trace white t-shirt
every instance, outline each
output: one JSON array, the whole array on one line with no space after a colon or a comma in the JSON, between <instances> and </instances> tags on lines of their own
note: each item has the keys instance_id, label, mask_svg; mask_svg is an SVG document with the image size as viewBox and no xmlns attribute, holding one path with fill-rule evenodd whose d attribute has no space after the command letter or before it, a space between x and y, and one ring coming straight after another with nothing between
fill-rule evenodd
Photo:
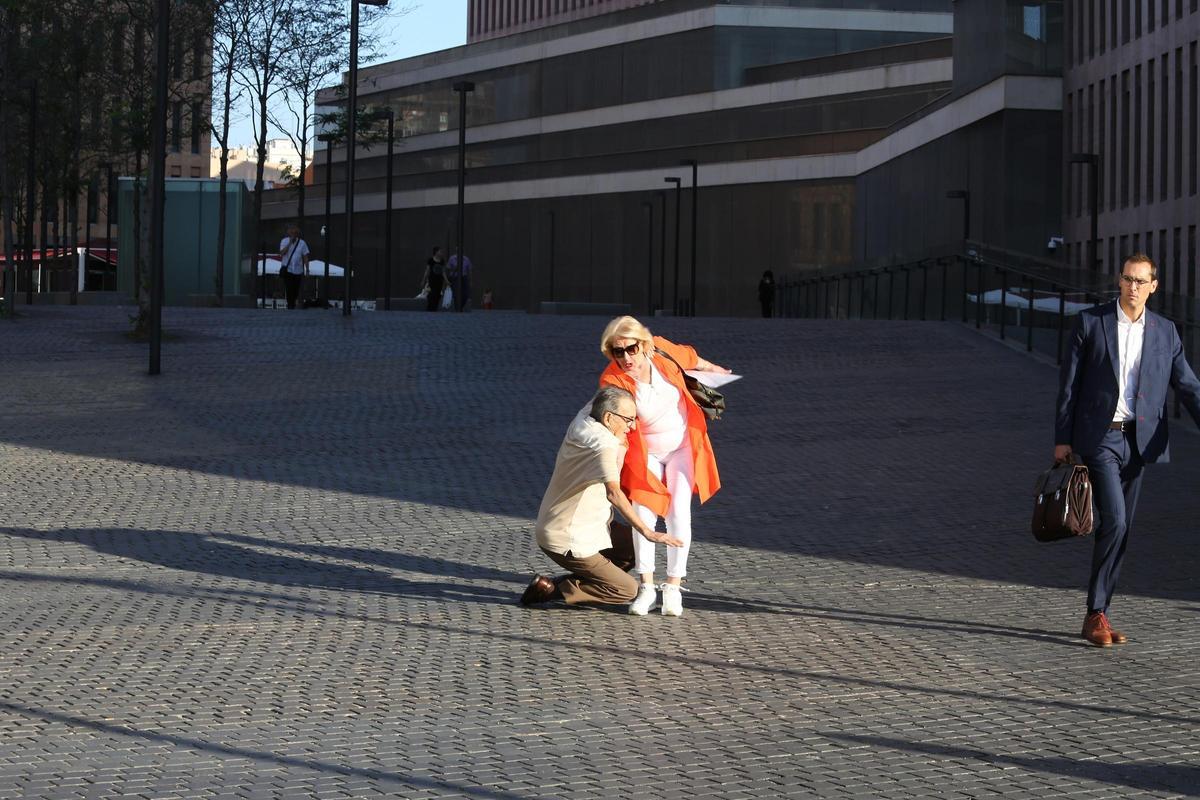
<instances>
[{"instance_id":1,"label":"white t-shirt","mask_svg":"<svg viewBox=\"0 0 1200 800\"><path fill-rule=\"evenodd\" d=\"M636 382L636 402L639 427L648 453L658 455L668 454L679 448L684 442L686 434L686 410L683 397L677 388L667 380L651 361L649 383Z\"/></svg>"},{"instance_id":2,"label":"white t-shirt","mask_svg":"<svg viewBox=\"0 0 1200 800\"><path fill-rule=\"evenodd\" d=\"M283 254L282 259L281 272L288 271L294 274L304 274L304 258L310 254L309 248L303 239L298 239L294 249L289 237L285 237L280 241L279 252Z\"/></svg>"}]
</instances>

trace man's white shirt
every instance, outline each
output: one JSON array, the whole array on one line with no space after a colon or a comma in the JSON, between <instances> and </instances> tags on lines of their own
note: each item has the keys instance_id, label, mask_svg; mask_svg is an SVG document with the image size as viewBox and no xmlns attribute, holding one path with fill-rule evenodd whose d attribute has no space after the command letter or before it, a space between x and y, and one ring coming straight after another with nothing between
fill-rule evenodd
<instances>
[{"instance_id":1,"label":"man's white shirt","mask_svg":"<svg viewBox=\"0 0 1200 800\"><path fill-rule=\"evenodd\" d=\"M1114 421L1129 421L1136 419L1136 403L1140 378L1140 367L1144 337L1146 315L1145 310L1136 322L1131 320L1117 302L1117 325L1119 364L1118 369L1119 397L1114 416Z\"/></svg>"}]
</instances>

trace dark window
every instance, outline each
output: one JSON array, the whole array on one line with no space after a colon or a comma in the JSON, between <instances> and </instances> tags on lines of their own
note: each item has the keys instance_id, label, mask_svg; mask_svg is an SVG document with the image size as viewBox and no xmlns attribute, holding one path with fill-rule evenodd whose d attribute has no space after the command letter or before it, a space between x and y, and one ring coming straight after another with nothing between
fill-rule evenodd
<instances>
[{"instance_id":1,"label":"dark window","mask_svg":"<svg viewBox=\"0 0 1200 800\"><path fill-rule=\"evenodd\" d=\"M1193 225L1188 227L1188 282L1187 293L1189 297L1196 297L1197 281L1197 270L1199 265L1197 263L1197 226Z\"/></svg>"},{"instance_id":2,"label":"dark window","mask_svg":"<svg viewBox=\"0 0 1200 800\"><path fill-rule=\"evenodd\" d=\"M93 176L88 185L86 207L87 224L94 224L98 221L99 205L99 186L100 180L99 176Z\"/></svg>"},{"instance_id":3,"label":"dark window","mask_svg":"<svg viewBox=\"0 0 1200 800\"><path fill-rule=\"evenodd\" d=\"M1122 0L1121 17L1121 21L1122 35L1121 40L1123 44L1129 43L1131 30L1131 10L1129 0Z\"/></svg>"},{"instance_id":4,"label":"dark window","mask_svg":"<svg viewBox=\"0 0 1200 800\"><path fill-rule=\"evenodd\" d=\"M1154 0L1148 0L1146 8L1147 16L1147 28L1148 32L1154 32L1156 25L1156 13Z\"/></svg>"},{"instance_id":5,"label":"dark window","mask_svg":"<svg viewBox=\"0 0 1200 800\"><path fill-rule=\"evenodd\" d=\"M1098 10L1098 23L1099 53L1105 53L1107 46L1107 11L1108 3L1103 0L1096 0L1095 5Z\"/></svg>"},{"instance_id":6,"label":"dark window","mask_svg":"<svg viewBox=\"0 0 1200 800\"><path fill-rule=\"evenodd\" d=\"M1141 252L1140 241L1140 233L1133 233L1131 242L1132 244L1131 253L1137 253Z\"/></svg>"},{"instance_id":7,"label":"dark window","mask_svg":"<svg viewBox=\"0 0 1200 800\"><path fill-rule=\"evenodd\" d=\"M1159 253L1157 262L1161 271L1165 271L1168 257L1167 246L1167 229L1160 229L1158 235L1159 249ZM1165 274L1162 276L1165 278Z\"/></svg>"},{"instance_id":8,"label":"dark window","mask_svg":"<svg viewBox=\"0 0 1200 800\"><path fill-rule=\"evenodd\" d=\"M1126 258L1132 251L1128 250L1129 243L1129 239L1128 235L1122 235L1119 240L1119 244L1118 257L1122 259Z\"/></svg>"},{"instance_id":9,"label":"dark window","mask_svg":"<svg viewBox=\"0 0 1200 800\"><path fill-rule=\"evenodd\" d=\"M183 106L182 102L176 101L171 104L171 141L170 146L172 152L179 152L181 147L182 127L182 112Z\"/></svg>"},{"instance_id":10,"label":"dark window","mask_svg":"<svg viewBox=\"0 0 1200 800\"><path fill-rule=\"evenodd\" d=\"M1147 202L1153 203L1155 195L1155 151L1156 143L1155 130L1157 122L1156 111L1156 93L1155 88L1156 76L1154 59L1150 59L1147 63L1147 84L1146 99L1147 103L1146 126L1146 194ZM1153 8L1152 4L1147 8Z\"/></svg>"},{"instance_id":11,"label":"dark window","mask_svg":"<svg viewBox=\"0 0 1200 800\"><path fill-rule=\"evenodd\" d=\"M1134 104L1132 117L1133 121L1133 150L1132 155L1133 183L1133 203L1135 207L1141 205L1142 156L1142 66L1138 64L1135 68L1134 79Z\"/></svg>"},{"instance_id":12,"label":"dark window","mask_svg":"<svg viewBox=\"0 0 1200 800\"><path fill-rule=\"evenodd\" d=\"M1108 269L1103 271L1115 273L1116 271L1116 261L1117 257L1116 250L1116 237L1108 237Z\"/></svg>"},{"instance_id":13,"label":"dark window","mask_svg":"<svg viewBox=\"0 0 1200 800\"><path fill-rule=\"evenodd\" d=\"M1168 26L1170 15L1169 4L1170 6L1169 0L1161 0L1161 22L1163 27Z\"/></svg>"},{"instance_id":14,"label":"dark window","mask_svg":"<svg viewBox=\"0 0 1200 800\"><path fill-rule=\"evenodd\" d=\"M202 34L197 34L194 39L193 44L191 71L191 79L198 80L202 78L205 66L205 47L206 37Z\"/></svg>"},{"instance_id":15,"label":"dark window","mask_svg":"<svg viewBox=\"0 0 1200 800\"><path fill-rule=\"evenodd\" d=\"M1121 153L1120 168L1120 201L1123 208L1128 207L1129 201L1130 155L1130 112L1131 96L1129 83L1130 77L1129 71L1125 70L1121 75L1122 86L1120 146Z\"/></svg>"},{"instance_id":16,"label":"dark window","mask_svg":"<svg viewBox=\"0 0 1200 800\"><path fill-rule=\"evenodd\" d=\"M1089 9L1088 18L1088 59L1093 58L1095 54L1096 24L1096 14L1095 7L1093 6Z\"/></svg>"},{"instance_id":17,"label":"dark window","mask_svg":"<svg viewBox=\"0 0 1200 800\"><path fill-rule=\"evenodd\" d=\"M204 121L202 115L202 103L199 101L194 101L191 106L189 119L191 138L191 153L198 154L201 152L201 137L204 126Z\"/></svg>"},{"instance_id":18,"label":"dark window","mask_svg":"<svg viewBox=\"0 0 1200 800\"><path fill-rule=\"evenodd\" d=\"M1161 99L1160 120L1161 124L1160 143L1160 171L1159 180L1160 200L1166 201L1169 189L1168 178L1170 131L1169 105L1170 101L1169 83L1170 79L1169 64L1169 54L1164 54L1161 59Z\"/></svg>"},{"instance_id":19,"label":"dark window","mask_svg":"<svg viewBox=\"0 0 1200 800\"><path fill-rule=\"evenodd\" d=\"M1184 0L1176 0L1176 18L1181 19L1184 13Z\"/></svg>"},{"instance_id":20,"label":"dark window","mask_svg":"<svg viewBox=\"0 0 1200 800\"><path fill-rule=\"evenodd\" d=\"M1175 126L1175 189L1174 194L1177 199L1182 196L1183 188L1184 152L1183 102L1184 98L1183 85L1183 48L1177 48L1175 52L1175 112L1174 116Z\"/></svg>"},{"instance_id":21,"label":"dark window","mask_svg":"<svg viewBox=\"0 0 1200 800\"><path fill-rule=\"evenodd\" d=\"M1180 293L1184 285L1181 272L1181 261L1182 249L1181 228L1177 227L1173 229L1172 279L1169 289L1172 293Z\"/></svg>"},{"instance_id":22,"label":"dark window","mask_svg":"<svg viewBox=\"0 0 1200 800\"><path fill-rule=\"evenodd\" d=\"M1105 80L1099 82L1098 91L1099 107L1097 113L1097 140L1095 152L1098 158L1097 171L1099 175L1097 199L1098 207L1103 208L1105 204L1105 196L1104 189L1106 181L1105 168L1107 116L1107 109L1105 85Z\"/></svg>"},{"instance_id":23,"label":"dark window","mask_svg":"<svg viewBox=\"0 0 1200 800\"><path fill-rule=\"evenodd\" d=\"M1110 46L1115 49L1118 45L1119 39L1119 0L1112 0L1110 18Z\"/></svg>"},{"instance_id":24,"label":"dark window","mask_svg":"<svg viewBox=\"0 0 1200 800\"><path fill-rule=\"evenodd\" d=\"M174 36L172 43L172 51L171 66L172 78L178 80L183 78L183 69L184 53L182 37Z\"/></svg>"},{"instance_id":25,"label":"dark window","mask_svg":"<svg viewBox=\"0 0 1200 800\"><path fill-rule=\"evenodd\" d=\"M1190 46L1190 72L1189 131L1190 166L1189 177L1190 182L1189 193L1194 196L1197 192L1198 172L1197 155L1198 157L1197 141L1200 136L1200 130L1197 126L1200 119L1197 106L1200 101L1200 87L1198 83L1197 42L1193 42Z\"/></svg>"},{"instance_id":26,"label":"dark window","mask_svg":"<svg viewBox=\"0 0 1200 800\"><path fill-rule=\"evenodd\" d=\"M1078 147L1075 127L1076 121L1076 115L1074 107L1075 94L1067 92L1064 113L1064 128L1066 132L1068 153L1078 152ZM1079 170L1068 165L1066 176L1066 203L1065 207L1067 215L1074 215L1076 206L1076 192L1075 175Z\"/></svg>"},{"instance_id":27,"label":"dark window","mask_svg":"<svg viewBox=\"0 0 1200 800\"><path fill-rule=\"evenodd\" d=\"M1118 100L1119 98L1117 76L1113 75L1109 82L1110 94L1110 104L1108 116L1109 132L1109 161L1107 181L1109 185L1108 197L1110 210L1115 209L1117 205L1120 181L1120 166L1118 160L1118 155L1120 144L1118 137L1119 129L1118 125L1119 115Z\"/></svg>"},{"instance_id":28,"label":"dark window","mask_svg":"<svg viewBox=\"0 0 1200 800\"><path fill-rule=\"evenodd\" d=\"M1137 0L1134 4L1134 37L1139 39L1142 35L1143 29L1143 0Z\"/></svg>"}]
</instances>

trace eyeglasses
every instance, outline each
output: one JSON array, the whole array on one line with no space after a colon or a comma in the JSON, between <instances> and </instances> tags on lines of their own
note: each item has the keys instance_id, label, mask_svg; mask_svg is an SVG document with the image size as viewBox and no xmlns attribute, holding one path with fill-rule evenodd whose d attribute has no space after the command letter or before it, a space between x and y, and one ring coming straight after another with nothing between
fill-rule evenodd
<instances>
[{"instance_id":1,"label":"eyeglasses","mask_svg":"<svg viewBox=\"0 0 1200 800\"><path fill-rule=\"evenodd\" d=\"M626 347L622 347L610 346L610 352L613 358L617 359L621 358L625 355L634 356L638 354L640 346L640 343L636 342Z\"/></svg>"},{"instance_id":2,"label":"eyeglasses","mask_svg":"<svg viewBox=\"0 0 1200 800\"><path fill-rule=\"evenodd\" d=\"M1144 279L1136 278L1130 275L1122 274L1120 277L1121 281L1128 285L1134 285L1141 287L1153 282L1153 279Z\"/></svg>"},{"instance_id":3,"label":"eyeglasses","mask_svg":"<svg viewBox=\"0 0 1200 800\"><path fill-rule=\"evenodd\" d=\"M608 412L618 417L626 422L627 427L632 427L636 421L636 417L628 417L615 412Z\"/></svg>"}]
</instances>

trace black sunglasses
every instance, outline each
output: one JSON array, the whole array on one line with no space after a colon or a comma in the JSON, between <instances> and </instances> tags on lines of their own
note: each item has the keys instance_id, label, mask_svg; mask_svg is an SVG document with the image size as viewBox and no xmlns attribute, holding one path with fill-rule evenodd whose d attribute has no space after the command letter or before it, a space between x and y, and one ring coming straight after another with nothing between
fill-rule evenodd
<instances>
[{"instance_id":1,"label":"black sunglasses","mask_svg":"<svg viewBox=\"0 0 1200 800\"><path fill-rule=\"evenodd\" d=\"M627 354L631 356L634 356L638 354L640 347L640 343L636 342L626 347L622 347L610 346L610 352L613 358L616 359L620 358Z\"/></svg>"}]
</instances>

